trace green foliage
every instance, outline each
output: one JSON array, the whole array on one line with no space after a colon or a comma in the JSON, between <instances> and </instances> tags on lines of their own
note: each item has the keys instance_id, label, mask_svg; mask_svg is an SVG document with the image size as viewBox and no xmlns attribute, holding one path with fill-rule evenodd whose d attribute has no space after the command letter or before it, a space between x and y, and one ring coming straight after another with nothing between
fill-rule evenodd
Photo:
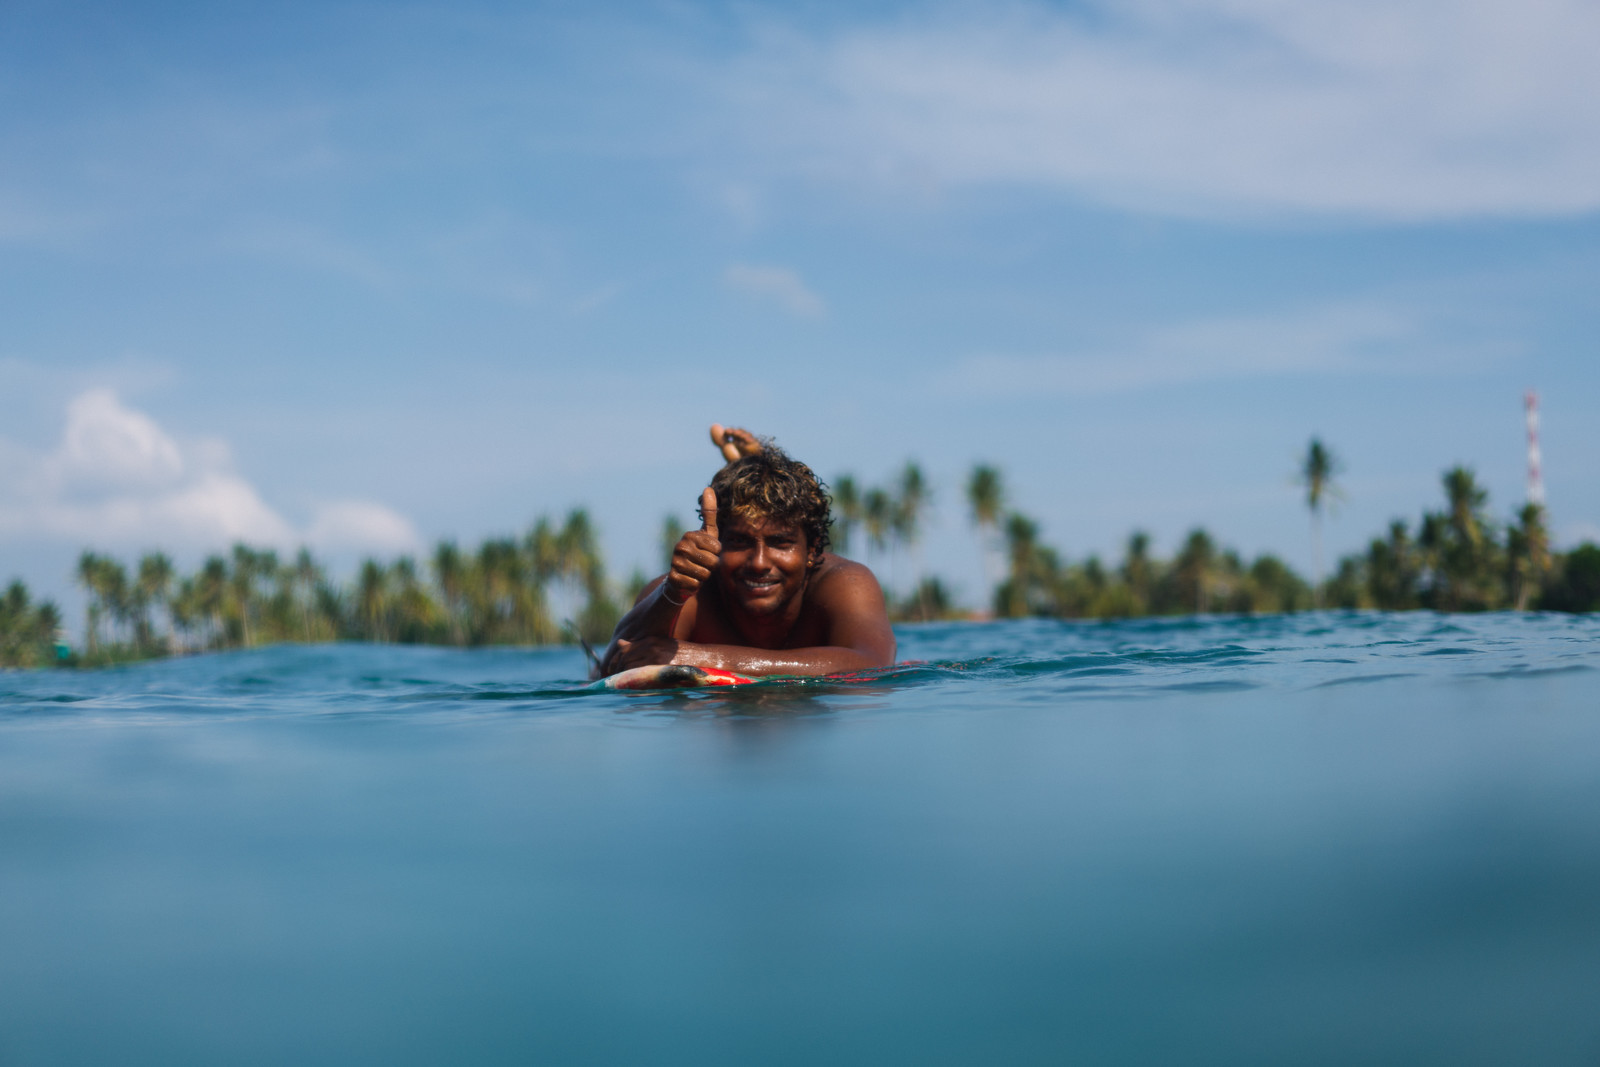
<instances>
[{"instance_id":1,"label":"green foliage","mask_svg":"<svg viewBox=\"0 0 1600 1067\"><path fill-rule=\"evenodd\" d=\"M1319 513L1330 496L1336 496L1338 491L1333 484L1334 479L1342 470L1342 464L1332 451L1318 438L1313 437L1310 443L1297 475L1297 480L1306 490L1308 508L1314 514Z\"/></svg>"},{"instance_id":2,"label":"green foliage","mask_svg":"<svg viewBox=\"0 0 1600 1067\"><path fill-rule=\"evenodd\" d=\"M1004 480L999 470L991 465L979 464L971 471L967 484L967 497L973 523L983 529L994 529L998 527L1005 503Z\"/></svg>"},{"instance_id":3,"label":"green foliage","mask_svg":"<svg viewBox=\"0 0 1600 1067\"><path fill-rule=\"evenodd\" d=\"M131 572L118 560L89 550L80 555L74 575L87 594L85 648L75 654L60 642L61 614L53 603L33 604L23 583L14 581L0 597L0 666L97 665L160 655L285 642L346 640L457 645L540 644L562 641L565 614L586 640L603 644L647 577L636 571L619 598L609 579L590 516L578 508L559 524L541 517L522 538L489 539L469 553L448 540L437 545L425 568L412 558L363 561L350 585L337 586L305 548L290 561L243 544L206 559L194 573L180 576L167 556L149 552ZM1001 471L978 465L965 486L974 525L1003 551L1004 577L994 586L993 611L1002 617L1046 616L1104 618L1215 612L1262 613L1300 611L1319 603L1338 608L1465 611L1531 608L1579 612L1600 610L1600 547L1588 543L1564 555L1551 552L1543 508L1526 504L1502 528L1488 512L1488 495L1469 468L1457 466L1442 474L1443 509L1424 512L1416 529L1397 519L1363 551L1346 556L1316 590L1274 555L1262 555L1248 563L1201 528L1191 531L1170 561L1153 556L1149 534L1135 531L1114 568L1092 555L1073 563L1042 542L1038 522L1006 507ZM933 493L919 466L907 462L891 488L861 487L848 475L834 482L835 546L843 552L859 528L872 552L915 551ZM904 599L888 588L891 613L899 620L922 621L962 616L946 584L918 569L914 589ZM1320 516L1340 464L1314 439L1300 472L1314 519ZM668 556L682 528L670 515L660 528L660 550Z\"/></svg>"},{"instance_id":4,"label":"green foliage","mask_svg":"<svg viewBox=\"0 0 1600 1067\"><path fill-rule=\"evenodd\" d=\"M560 622L550 614L552 593L572 603L577 630L591 642L607 641L622 611L609 584L592 521L582 509L571 512L560 526L541 518L523 538L490 539L469 554L448 540L437 545L426 570L413 558L363 560L351 585L336 586L306 549L286 563L275 552L236 544L227 556L209 556L194 574L179 577L165 555L149 554L140 561L133 583L120 562L90 551L80 557L76 575L88 594L85 651L74 662L95 665L170 654L278 643L342 640L459 645L542 644L564 640ZM55 606L40 606L48 615L49 642L21 640L15 653L11 633L31 634L43 624L12 622L11 603L26 605L26 592L18 583L0 619L0 664L34 665L54 656Z\"/></svg>"},{"instance_id":5,"label":"green foliage","mask_svg":"<svg viewBox=\"0 0 1600 1067\"><path fill-rule=\"evenodd\" d=\"M1295 479L1306 489L1306 500L1312 519L1313 562L1316 584L1314 591L1314 604L1321 605L1323 573L1322 519L1328 500L1341 495L1333 480L1342 471L1342 464L1332 451L1325 446L1320 439L1312 437Z\"/></svg>"},{"instance_id":6,"label":"green foliage","mask_svg":"<svg viewBox=\"0 0 1600 1067\"><path fill-rule=\"evenodd\" d=\"M1423 513L1415 538L1404 520L1393 520L1385 536L1373 539L1364 552L1344 557L1322 591L1329 606L1391 610L1426 608L1445 611L1523 610L1535 606L1551 610L1585 611L1600 608L1585 592L1587 545L1562 558L1551 552L1543 508L1534 504L1525 504L1502 530L1488 512L1488 496L1469 467L1455 466L1441 476L1445 508Z\"/></svg>"},{"instance_id":7,"label":"green foliage","mask_svg":"<svg viewBox=\"0 0 1600 1067\"><path fill-rule=\"evenodd\" d=\"M845 474L836 479L832 488L832 502L833 524L830 534L834 552L849 554L853 532L864 519L863 505L860 492L853 477Z\"/></svg>"},{"instance_id":8,"label":"green foliage","mask_svg":"<svg viewBox=\"0 0 1600 1067\"><path fill-rule=\"evenodd\" d=\"M34 667L55 664L66 647L59 644L60 614L55 605L48 601L34 605L25 584L18 580L12 582L0 597L0 667Z\"/></svg>"},{"instance_id":9,"label":"green foliage","mask_svg":"<svg viewBox=\"0 0 1600 1067\"><path fill-rule=\"evenodd\" d=\"M924 521L932 506L932 488L916 461L908 461L896 477L892 487L860 487L853 476L844 473L835 479L831 491L833 523L830 533L833 552L848 554L857 528L865 534L868 554L888 554L891 578L886 591L891 603L896 595L892 578L896 553L903 548L911 553L917 586L911 597L921 597L924 587L919 548ZM931 606L920 606L915 613L926 615L933 610Z\"/></svg>"},{"instance_id":10,"label":"green foliage","mask_svg":"<svg viewBox=\"0 0 1600 1067\"><path fill-rule=\"evenodd\" d=\"M677 515L669 514L664 517L658 536L660 571L666 574L671 568L674 551L679 541L688 529Z\"/></svg>"},{"instance_id":11,"label":"green foliage","mask_svg":"<svg viewBox=\"0 0 1600 1067\"><path fill-rule=\"evenodd\" d=\"M1576 612L1600 611L1600 547L1592 543L1585 543L1560 559L1553 577L1545 588L1538 602L1540 607L1549 610Z\"/></svg>"},{"instance_id":12,"label":"green foliage","mask_svg":"<svg viewBox=\"0 0 1600 1067\"><path fill-rule=\"evenodd\" d=\"M1300 611L1311 605L1311 588L1276 556L1262 555L1247 565L1235 551L1218 547L1208 532L1200 528L1189 533L1175 558L1166 562L1151 555L1149 535L1137 531L1128 538L1122 563L1109 569L1093 554L1079 563L1063 563L1055 550L1039 545L1037 523L1013 512L1005 521L1010 572L995 594L995 614L1010 617L1033 615L1079 618L1116 618L1213 612L1248 613Z\"/></svg>"},{"instance_id":13,"label":"green foliage","mask_svg":"<svg viewBox=\"0 0 1600 1067\"><path fill-rule=\"evenodd\" d=\"M913 592L902 600L890 602L891 616L898 621L924 622L965 617L966 613L958 609L948 589L938 577L932 575L922 580Z\"/></svg>"},{"instance_id":14,"label":"green foliage","mask_svg":"<svg viewBox=\"0 0 1600 1067\"><path fill-rule=\"evenodd\" d=\"M991 589L996 583L996 551L1001 518L1005 507L1005 490L1002 476L998 468L985 464L977 464L972 470L967 481L966 492L971 520L977 531L980 555L987 585Z\"/></svg>"}]
</instances>

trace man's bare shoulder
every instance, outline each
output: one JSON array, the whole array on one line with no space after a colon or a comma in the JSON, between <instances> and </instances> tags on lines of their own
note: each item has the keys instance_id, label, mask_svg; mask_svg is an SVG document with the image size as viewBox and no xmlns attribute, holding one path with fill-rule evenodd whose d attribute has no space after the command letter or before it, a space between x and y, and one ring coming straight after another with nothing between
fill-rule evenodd
<instances>
[{"instance_id":1,"label":"man's bare shoulder","mask_svg":"<svg viewBox=\"0 0 1600 1067\"><path fill-rule=\"evenodd\" d=\"M877 579L871 570L863 564L826 552L811 580L811 591L814 596L821 598L837 595L869 593L881 598L882 594Z\"/></svg>"},{"instance_id":2,"label":"man's bare shoulder","mask_svg":"<svg viewBox=\"0 0 1600 1067\"><path fill-rule=\"evenodd\" d=\"M811 617L805 638L808 643L849 647L869 657L875 667L893 663L896 645L883 592L873 572L862 564L827 553L814 576L807 597L807 610Z\"/></svg>"}]
</instances>

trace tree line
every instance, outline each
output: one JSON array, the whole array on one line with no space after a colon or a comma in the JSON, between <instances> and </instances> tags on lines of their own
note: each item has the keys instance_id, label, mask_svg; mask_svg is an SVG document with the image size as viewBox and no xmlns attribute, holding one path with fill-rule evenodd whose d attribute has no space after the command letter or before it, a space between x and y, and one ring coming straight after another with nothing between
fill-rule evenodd
<instances>
[{"instance_id":1,"label":"tree line","mask_svg":"<svg viewBox=\"0 0 1600 1067\"><path fill-rule=\"evenodd\" d=\"M621 611L650 577L637 571L619 586L609 579L591 518L579 508L558 522L542 517L522 536L488 539L472 550L441 541L428 559L364 560L349 583L334 582L307 549L291 557L241 544L182 575L163 552L147 553L130 568L109 555L85 551L74 575L88 596L82 648L63 642L61 613L52 602L33 603L23 582L13 582L0 599L0 666L97 665L139 658L285 642L364 641L472 646L549 644L580 636L596 644L608 639ZM1247 560L1199 527L1190 532L1170 559L1156 557L1149 534L1134 531L1114 564L1092 555L1073 561L1043 541L1038 521L1009 506L1003 475L995 466L977 464L964 482L965 503L992 598L986 615L1109 618L1200 613L1277 613L1319 608L1600 611L1600 547L1587 543L1564 555L1551 550L1542 506L1529 503L1502 523L1489 512L1487 495L1470 469L1458 465L1442 474L1442 506L1423 512L1415 527L1398 518L1363 550L1343 557L1326 580L1321 572L1321 523L1329 502L1339 499L1340 461L1322 442L1313 439L1298 473L1311 519L1316 578L1308 581L1271 553ZM848 473L833 480L835 551L860 555L883 576L892 616L900 621L970 618L941 577L924 574L919 544L934 503L933 487L918 464L910 461L883 486L867 486ZM664 562L684 528L675 516L664 518L660 540Z\"/></svg>"},{"instance_id":2,"label":"tree line","mask_svg":"<svg viewBox=\"0 0 1600 1067\"><path fill-rule=\"evenodd\" d=\"M34 604L24 583L17 579L9 585L0 600L0 666L33 667L54 664L66 658L71 652L64 644L59 644L62 621L58 608L50 601Z\"/></svg>"},{"instance_id":3,"label":"tree line","mask_svg":"<svg viewBox=\"0 0 1600 1067\"><path fill-rule=\"evenodd\" d=\"M1115 618L1156 614L1289 612L1324 606L1345 609L1472 611L1540 609L1579 612L1600 610L1600 548L1588 542L1565 554L1552 552L1543 505L1528 502L1502 523L1488 512L1488 495L1470 468L1458 465L1442 474L1443 507L1424 511L1415 527L1398 518L1362 551L1341 558L1331 578L1322 579L1321 525L1329 504L1343 496L1336 482L1343 465L1325 443L1313 438L1296 475L1311 516L1315 580L1307 582L1278 557L1265 553L1248 562L1199 527L1189 533L1175 556L1165 561L1151 556L1149 535L1136 531L1127 540L1121 562L1109 567L1095 554L1073 563L1040 541L1037 522L1006 506L1002 476L994 467L975 466L966 484L969 517L989 551L1002 554L1006 569L994 592L993 614L1004 617L1038 616ZM930 598L900 602L900 614L911 618Z\"/></svg>"},{"instance_id":4,"label":"tree line","mask_svg":"<svg viewBox=\"0 0 1600 1067\"><path fill-rule=\"evenodd\" d=\"M14 582L0 609L0 666L99 665L149 657L290 642L363 641L473 646L499 644L534 645L570 640L574 630L590 641L607 640L621 612L588 513L578 508L559 524L542 517L523 536L484 540L476 549L464 550L453 541L440 542L425 566L409 555L389 562L366 558L348 583L336 583L306 548L288 559L271 550L236 544L228 555L211 555L191 574L179 574L167 554L148 552L131 569L110 556L87 550L79 558L74 576L87 595L83 648L70 650L60 639L61 616L53 604L31 605L24 585Z\"/></svg>"},{"instance_id":5,"label":"tree line","mask_svg":"<svg viewBox=\"0 0 1600 1067\"><path fill-rule=\"evenodd\" d=\"M1220 546L1201 528L1192 532L1172 561L1155 558L1148 533L1130 534L1121 563L1107 566L1096 554L1071 563L1056 549L1042 542L1038 521L1008 506L1004 476L997 467L981 463L973 468L964 485L969 518L976 532L987 587L993 590L989 613L998 617L1046 616L1107 618L1202 612L1278 612L1299 610L1312 606L1313 589L1282 561L1268 554L1246 563L1235 551ZM945 580L923 573L918 545L935 498L930 483L917 463L910 461L883 486L865 486L852 474L839 475L833 482L835 550L848 554L859 542L866 562L879 564L892 614L899 622L972 617L958 606ZM901 595L895 572L903 550L912 568L909 591Z\"/></svg>"}]
</instances>

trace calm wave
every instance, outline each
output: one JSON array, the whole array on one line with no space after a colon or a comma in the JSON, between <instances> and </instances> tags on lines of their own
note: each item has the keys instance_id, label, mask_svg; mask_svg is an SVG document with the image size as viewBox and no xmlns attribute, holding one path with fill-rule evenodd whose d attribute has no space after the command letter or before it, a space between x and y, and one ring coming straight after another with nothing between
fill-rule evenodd
<instances>
[{"instance_id":1,"label":"calm wave","mask_svg":"<svg viewBox=\"0 0 1600 1067\"><path fill-rule=\"evenodd\" d=\"M1600 619L1570 616L1317 614L1284 617L934 625L901 630L901 666L852 681L780 681L730 691L590 692L576 650L459 650L365 646L282 647L92 671L0 674L0 1063L705 1062L1600 1063Z\"/></svg>"}]
</instances>

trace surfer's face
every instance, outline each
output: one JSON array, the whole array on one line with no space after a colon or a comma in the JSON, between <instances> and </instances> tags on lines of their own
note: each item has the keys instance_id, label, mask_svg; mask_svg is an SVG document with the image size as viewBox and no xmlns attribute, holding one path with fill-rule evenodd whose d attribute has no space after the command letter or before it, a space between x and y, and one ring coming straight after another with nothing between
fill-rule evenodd
<instances>
[{"instance_id":1,"label":"surfer's face","mask_svg":"<svg viewBox=\"0 0 1600 1067\"><path fill-rule=\"evenodd\" d=\"M805 537L799 528L760 518L730 515L719 531L721 547L718 577L721 590L731 603L754 615L776 615L792 603L804 587L807 574L808 552Z\"/></svg>"}]
</instances>

